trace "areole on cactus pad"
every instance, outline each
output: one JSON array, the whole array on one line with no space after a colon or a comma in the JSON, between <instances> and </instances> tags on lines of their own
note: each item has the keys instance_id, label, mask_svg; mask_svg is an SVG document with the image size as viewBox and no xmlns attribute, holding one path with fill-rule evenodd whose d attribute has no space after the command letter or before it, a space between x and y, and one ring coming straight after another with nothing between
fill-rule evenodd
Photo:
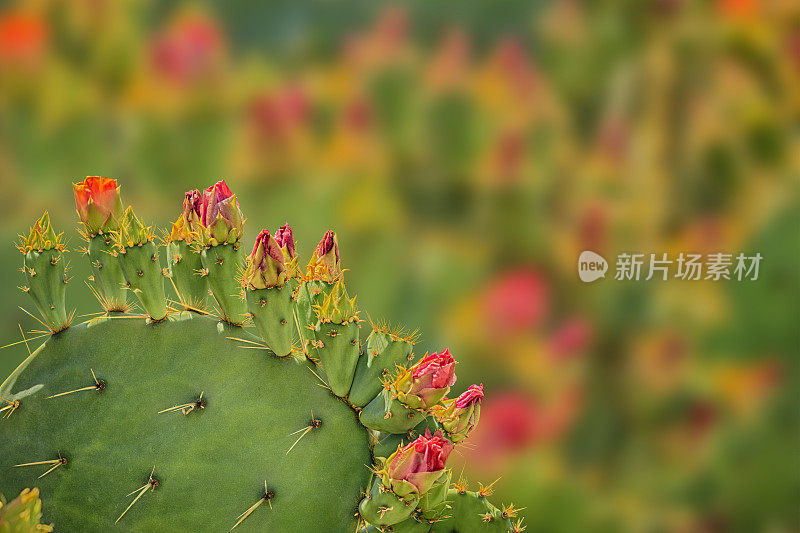
<instances>
[{"instance_id":1,"label":"areole on cactus pad","mask_svg":"<svg viewBox=\"0 0 800 533\"><path fill-rule=\"evenodd\" d=\"M78 325L66 302L65 249L46 212L20 240L26 283L40 320L51 333L39 336L44 341L0 386L0 455L3 459L0 493L21 497L0 509L0 527L11 522L16 531L43 531L52 524L56 531L209 531L401 531L420 532L523 531L514 505L496 507L487 501L489 487L470 492L462 478L454 481L446 462L478 423L484 387L475 384L457 398L446 398L456 381L454 358L447 349L431 354L414 353L416 338L378 323L365 328L354 297L346 289L336 233L326 232L302 273L291 227L260 231L249 255L241 242L244 221L237 198L223 180L202 191L187 191L179 218L160 240L129 208L123 210L116 179L91 177L73 187L93 272L88 283L104 311Z\"/></svg>"}]
</instances>

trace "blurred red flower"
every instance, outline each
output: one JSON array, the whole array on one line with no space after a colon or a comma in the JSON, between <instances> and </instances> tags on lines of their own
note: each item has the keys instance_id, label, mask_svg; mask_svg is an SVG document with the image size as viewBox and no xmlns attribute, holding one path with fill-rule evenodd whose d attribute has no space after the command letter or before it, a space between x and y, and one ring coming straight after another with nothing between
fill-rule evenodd
<instances>
[{"instance_id":1,"label":"blurred red flower","mask_svg":"<svg viewBox=\"0 0 800 533\"><path fill-rule=\"evenodd\" d=\"M299 85L294 84L258 96L251 102L249 110L251 122L255 133L259 138L274 141L278 140L287 141L291 134L300 126L306 123L310 115L311 105L310 99L305 90Z\"/></svg>"},{"instance_id":2,"label":"blurred red flower","mask_svg":"<svg viewBox=\"0 0 800 533\"><path fill-rule=\"evenodd\" d=\"M585 319L579 318L572 318L559 325L552 335L549 342L551 355L559 359L569 357L578 354L586 349L590 342L592 337L592 330L590 324Z\"/></svg>"},{"instance_id":3,"label":"blurred red flower","mask_svg":"<svg viewBox=\"0 0 800 533\"><path fill-rule=\"evenodd\" d=\"M490 394L483 401L480 421L470 438L473 445L466 453L469 457L470 464L480 467L493 468L493 463L506 457L526 450L546 440L557 438L569 428L580 406L581 395L578 388L563 390L546 404L537 402L527 394L520 391L510 391Z\"/></svg>"},{"instance_id":4,"label":"blurred red flower","mask_svg":"<svg viewBox=\"0 0 800 533\"><path fill-rule=\"evenodd\" d=\"M0 15L0 61L4 64L12 64L22 66L29 66L41 60L46 47L49 35L48 27L44 19L35 14L18 11L11 11Z\"/></svg>"},{"instance_id":5,"label":"blurred red flower","mask_svg":"<svg viewBox=\"0 0 800 533\"><path fill-rule=\"evenodd\" d=\"M486 292L484 309L486 313L486 319L492 332L501 335L523 333L539 325L548 309L549 305L549 292L547 280L537 270L524 268L505 273L493 281Z\"/></svg>"},{"instance_id":6,"label":"blurred red flower","mask_svg":"<svg viewBox=\"0 0 800 533\"><path fill-rule=\"evenodd\" d=\"M215 71L220 62L224 41L224 37L216 22L211 17L199 14L179 18L163 32L154 38L151 48L151 61L157 73L166 79L177 84L189 83L207 77Z\"/></svg>"}]
</instances>

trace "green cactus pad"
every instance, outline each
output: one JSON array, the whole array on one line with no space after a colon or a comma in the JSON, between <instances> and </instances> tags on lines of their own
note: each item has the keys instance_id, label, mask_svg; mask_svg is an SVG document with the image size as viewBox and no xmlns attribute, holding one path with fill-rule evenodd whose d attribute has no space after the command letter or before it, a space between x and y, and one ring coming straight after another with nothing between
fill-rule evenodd
<instances>
[{"instance_id":1,"label":"green cactus pad","mask_svg":"<svg viewBox=\"0 0 800 533\"><path fill-rule=\"evenodd\" d=\"M242 290L240 279L245 267L245 255L238 243L212 246L204 249L201 253L201 259L203 267L207 272L209 285L224 320L233 325L242 325L248 317L247 305L242 295Z\"/></svg>"},{"instance_id":2,"label":"green cactus pad","mask_svg":"<svg viewBox=\"0 0 800 533\"><path fill-rule=\"evenodd\" d=\"M119 531L279 531L288 533L358 531L364 518L382 531L428 531L504 531L514 507L499 511L460 484L454 484L466 497L450 503L448 457L453 444L431 438L404 451L404 459L436 448L443 454L435 465L418 463L424 486L386 477L372 482L374 475L389 476L385 460L400 444L436 427L433 404L414 411L398 401L396 387L382 381L395 364L411 360L413 339L378 325L366 344L371 353L362 358L358 313L341 280L335 243L315 271L337 283L292 277L285 286L262 289L251 283L243 290L244 254L238 243L218 244L212 234L199 254L190 249L176 222L167 242L169 269L162 269L152 231L127 208L118 232L91 237L88 249L94 275L93 290L107 313L73 327L65 309L63 245L44 214L17 246L25 256L26 289L53 332L0 386L0 493L12 495L35 483L42 489L43 506L35 490L25 494L24 506L0 505L0 533L9 530L3 520L11 515L42 532L40 511L62 531L110 531L119 522ZM175 311L166 305L164 279L169 275L185 309ZM150 318L129 314L124 290L133 290ZM221 318L201 312L208 286L214 295ZM250 316L267 345L241 327ZM293 351L294 331L300 331L303 354ZM76 198L83 198L85 185L75 185ZM360 360L359 379L347 401ZM386 485L408 496L401 501Z\"/></svg>"},{"instance_id":3,"label":"green cactus pad","mask_svg":"<svg viewBox=\"0 0 800 533\"><path fill-rule=\"evenodd\" d=\"M293 334L296 330L294 322L292 287L287 284L282 287L276 287L256 290L246 289L247 304L259 334L274 353L281 357L291 355Z\"/></svg>"},{"instance_id":4,"label":"green cactus pad","mask_svg":"<svg viewBox=\"0 0 800 533\"><path fill-rule=\"evenodd\" d=\"M359 359L349 397L349 401L354 405L362 407L368 404L382 389L381 381L386 378L395 371L396 365L407 365L414 360L412 343L402 339L397 338L391 334L380 330L374 329L367 338L364 348L364 356Z\"/></svg>"},{"instance_id":5,"label":"green cactus pad","mask_svg":"<svg viewBox=\"0 0 800 533\"><path fill-rule=\"evenodd\" d=\"M395 398L391 398L387 390L383 390L363 409L359 415L361 423L373 430L389 433L404 434L419 423L425 416L424 412L410 409Z\"/></svg>"},{"instance_id":6,"label":"green cactus pad","mask_svg":"<svg viewBox=\"0 0 800 533\"><path fill-rule=\"evenodd\" d=\"M165 318L167 313L164 285L164 277L159 258L158 249L151 240L141 245L130 246L119 252L118 259L124 275L130 289L138 298L144 310L150 318L157 321Z\"/></svg>"},{"instance_id":7,"label":"green cactus pad","mask_svg":"<svg viewBox=\"0 0 800 533\"><path fill-rule=\"evenodd\" d=\"M65 295L67 279L65 271L65 262L61 251L57 249L38 251L34 250L27 252L24 257L24 268L27 285L27 292L32 298L37 309L51 331L56 332L61 331L69 325L69 319L65 304Z\"/></svg>"},{"instance_id":8,"label":"green cactus pad","mask_svg":"<svg viewBox=\"0 0 800 533\"><path fill-rule=\"evenodd\" d=\"M172 240L166 246L169 273L181 303L191 310L201 310L205 309L208 292L208 278L203 275L202 268L201 254L195 251L192 246L181 240Z\"/></svg>"},{"instance_id":9,"label":"green cactus pad","mask_svg":"<svg viewBox=\"0 0 800 533\"><path fill-rule=\"evenodd\" d=\"M315 332L317 351L321 365L324 369L328 384L335 396L346 397L350 389L360 352L359 335L359 324L354 322L344 324L330 323L322 323L317 326Z\"/></svg>"},{"instance_id":10,"label":"green cactus pad","mask_svg":"<svg viewBox=\"0 0 800 533\"><path fill-rule=\"evenodd\" d=\"M90 261L94 288L101 303L106 311L124 311L127 307L127 295L126 282L121 269L111 236L106 233L89 238L87 250Z\"/></svg>"},{"instance_id":11,"label":"green cactus pad","mask_svg":"<svg viewBox=\"0 0 800 533\"><path fill-rule=\"evenodd\" d=\"M49 339L0 386L0 397L20 400L20 408L0 424L4 463L0 491L11 495L36 482L43 493L45 522L55 522L60 531L108 531L135 496L125 495L147 483L152 470L160 485L146 492L120 521L120 531L227 531L264 493L264 480L275 497L243 521L236 531L353 531L360 492L368 487L370 458L368 432L358 423L352 410L321 387L305 363L277 358L265 351L244 349L247 344L227 337L258 340L239 328L232 328L208 317L183 312L178 320L147 324L142 319L102 318L73 327ZM60 458L68 461L37 481L48 465L9 468L14 464ZM178 410L159 414L161 410L196 401L202 391L206 406L184 415ZM86 390L52 398L46 397L94 384L90 368L104 385L102 390ZM311 411L320 424L311 430L286 454L298 436L292 433L309 425Z\"/></svg>"}]
</instances>

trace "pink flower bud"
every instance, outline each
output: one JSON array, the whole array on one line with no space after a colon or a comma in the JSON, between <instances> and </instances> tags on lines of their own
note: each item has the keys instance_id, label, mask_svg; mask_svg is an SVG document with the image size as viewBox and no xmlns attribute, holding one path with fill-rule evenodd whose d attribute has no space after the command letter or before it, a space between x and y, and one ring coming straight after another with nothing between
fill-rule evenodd
<instances>
[{"instance_id":1,"label":"pink flower bud","mask_svg":"<svg viewBox=\"0 0 800 533\"><path fill-rule=\"evenodd\" d=\"M288 223L275 231L275 239L278 244L284 251L287 261L296 258L295 244L293 238L293 233L291 228Z\"/></svg>"},{"instance_id":2,"label":"pink flower bud","mask_svg":"<svg viewBox=\"0 0 800 533\"><path fill-rule=\"evenodd\" d=\"M399 447L397 451L387 459L385 475L393 491L399 496L403 497L414 492L421 495L427 492L440 477L445 467L449 455L453 449L453 444L442 436L442 431L437 431L432 437L429 429L422 435L413 442L403 447Z\"/></svg>"},{"instance_id":3,"label":"pink flower bud","mask_svg":"<svg viewBox=\"0 0 800 533\"><path fill-rule=\"evenodd\" d=\"M478 423L480 416L481 401L484 397L483 384L478 385L472 385L454 401L445 402L447 406L434 412L441 426L448 432L450 438L455 442L465 439Z\"/></svg>"},{"instance_id":4,"label":"pink flower bud","mask_svg":"<svg viewBox=\"0 0 800 533\"><path fill-rule=\"evenodd\" d=\"M340 280L342 276L337 239L334 231L328 230L316 248L309 266L310 276L316 279L320 279L329 283L335 283Z\"/></svg>"},{"instance_id":5,"label":"pink flower bud","mask_svg":"<svg viewBox=\"0 0 800 533\"><path fill-rule=\"evenodd\" d=\"M202 197L196 188L185 193L183 205L183 216L188 219L194 216L200 217L202 201Z\"/></svg>"},{"instance_id":6,"label":"pink flower bud","mask_svg":"<svg viewBox=\"0 0 800 533\"><path fill-rule=\"evenodd\" d=\"M248 286L253 289L261 289L284 285L286 277L283 253L275 240L265 228L257 236L252 252L249 257L244 279Z\"/></svg>"},{"instance_id":7,"label":"pink flower bud","mask_svg":"<svg viewBox=\"0 0 800 533\"><path fill-rule=\"evenodd\" d=\"M243 217L236 197L223 179L203 191L202 203L200 205L200 222L206 229L207 243L213 244L236 243L242 235Z\"/></svg>"},{"instance_id":8,"label":"pink flower bud","mask_svg":"<svg viewBox=\"0 0 800 533\"><path fill-rule=\"evenodd\" d=\"M318 257L323 257L333 250L336 262L339 262L339 252L335 234L332 230L327 230L317 247L316 250Z\"/></svg>"},{"instance_id":9,"label":"pink flower bud","mask_svg":"<svg viewBox=\"0 0 800 533\"><path fill-rule=\"evenodd\" d=\"M455 368L455 361L447 348L439 354L435 352L428 355L398 377L396 384L400 401L414 409L427 409L438 403L456 381Z\"/></svg>"},{"instance_id":10,"label":"pink flower bud","mask_svg":"<svg viewBox=\"0 0 800 533\"><path fill-rule=\"evenodd\" d=\"M477 385L473 384L463 393L457 398L455 405L456 409L464 409L475 404L479 405L484 397L483 384Z\"/></svg>"},{"instance_id":11,"label":"pink flower bud","mask_svg":"<svg viewBox=\"0 0 800 533\"><path fill-rule=\"evenodd\" d=\"M206 226L213 224L220 212L221 204L234 195L224 180L221 180L204 190L202 202L200 209L200 214L203 225Z\"/></svg>"}]
</instances>

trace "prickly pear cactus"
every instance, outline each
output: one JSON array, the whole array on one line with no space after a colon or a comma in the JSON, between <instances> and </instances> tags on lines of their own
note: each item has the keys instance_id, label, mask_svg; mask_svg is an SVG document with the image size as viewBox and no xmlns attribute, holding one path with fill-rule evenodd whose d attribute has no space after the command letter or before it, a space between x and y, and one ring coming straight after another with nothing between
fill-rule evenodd
<instances>
[{"instance_id":1,"label":"prickly pear cactus","mask_svg":"<svg viewBox=\"0 0 800 533\"><path fill-rule=\"evenodd\" d=\"M0 385L0 493L15 494L34 485L42 491L44 520L62 531L106 531L115 526L126 531L414 531L522 531L513 506L497 508L486 501L490 488L469 492L463 480L453 483L446 459L478 423L483 389L476 385L454 399L447 397L456 380L454 358L447 350L422 356L414 352L414 339L381 325L366 327L344 283L335 233L328 231L314 252L305 273L301 272L291 229L286 225L273 234L261 230L249 256L241 241L243 220L237 197L224 182L185 195L182 214L161 240L130 208L123 211L116 179L91 177L73 187L93 272L87 283L104 309L79 325L65 302L67 252L45 213L20 240L26 283L44 332L42 344ZM33 502L37 489L22 494ZM23 336L26 346L40 339Z\"/></svg>"}]
</instances>

